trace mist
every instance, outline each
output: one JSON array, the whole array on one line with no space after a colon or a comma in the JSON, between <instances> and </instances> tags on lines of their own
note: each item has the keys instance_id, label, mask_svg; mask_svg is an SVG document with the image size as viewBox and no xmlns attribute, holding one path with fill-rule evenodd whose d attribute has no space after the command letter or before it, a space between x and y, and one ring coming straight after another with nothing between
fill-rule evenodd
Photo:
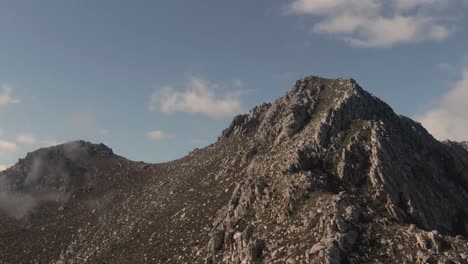
<instances>
[{"instance_id":1,"label":"mist","mask_svg":"<svg viewBox=\"0 0 468 264\"><path fill-rule=\"evenodd\" d=\"M17 175L11 170L0 172L0 212L15 219L22 219L27 217L44 203L49 202L53 202L62 205L68 201L74 188L73 181L85 172L72 160L77 160L83 155L78 150L77 144L71 144L63 149L64 155L51 150L39 151L19 162L15 167L18 171L27 173Z\"/></svg>"}]
</instances>

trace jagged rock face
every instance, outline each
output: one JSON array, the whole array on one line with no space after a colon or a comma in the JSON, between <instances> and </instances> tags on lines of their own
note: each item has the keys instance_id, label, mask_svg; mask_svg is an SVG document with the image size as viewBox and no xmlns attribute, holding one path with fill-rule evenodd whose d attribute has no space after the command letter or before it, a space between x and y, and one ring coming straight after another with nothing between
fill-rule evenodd
<instances>
[{"instance_id":1,"label":"jagged rock face","mask_svg":"<svg viewBox=\"0 0 468 264\"><path fill-rule=\"evenodd\" d=\"M423 228L436 229L455 234L468 234L468 228L464 222L468 215L468 184L467 155L453 155L452 151L429 135L421 125L407 118L398 116L386 104L364 91L352 80L326 80L318 78L306 78L297 82L294 88L284 97L279 99L270 106L254 110L248 115L241 117L247 120L257 120L244 123L234 122L224 135L236 134L231 131L251 131L257 143L269 149L269 154L290 152L297 157L284 160L285 165L301 171L320 170L327 172L339 180L357 187L371 185L372 196L386 203L387 209L392 216L403 221L413 221ZM250 124L258 124L255 128Z\"/></svg>"},{"instance_id":2,"label":"jagged rock face","mask_svg":"<svg viewBox=\"0 0 468 264\"><path fill-rule=\"evenodd\" d=\"M0 206L0 233L8 235L0 237L0 259L7 263L29 262L66 263L289 263L451 263L466 263L468 248L468 153L461 143L437 141L419 124L405 117L396 115L390 107L361 88L354 80L307 77L298 81L286 95L272 103L256 107L247 114L237 116L215 144L192 152L182 159L162 164L148 164L129 161L115 155L105 146L79 142L35 152L4 173L0 173L0 186L6 194L22 195L34 203L14 215L11 204ZM65 195L63 199L37 199L41 189Z\"/></svg>"},{"instance_id":3,"label":"jagged rock face","mask_svg":"<svg viewBox=\"0 0 468 264\"><path fill-rule=\"evenodd\" d=\"M252 223L265 220L282 223L300 215L307 224L312 220L302 215L304 209L293 207L311 199L307 197L319 192L335 193L340 190L359 194L355 203L367 208L369 200L378 205L379 212L402 223L413 223L426 230L438 230L445 234L468 235L468 157L464 151L456 152L436 140L419 124L407 118L397 115L386 104L363 90L352 80L330 80L313 77L299 80L290 92L270 105L265 105L256 108L248 114L236 117L230 127L224 131L220 140L250 137L253 147L263 150L248 164L248 188L236 196L250 197L235 207L229 206L227 212L222 212L218 219L225 219L214 225L219 229L225 230L226 244L229 250L220 257L215 254L210 258L227 262L255 261L245 252L252 244L245 242L243 248L239 248L238 244L230 242L229 234L237 234L234 227L248 219ZM320 258L330 263L340 263L342 254L354 246L342 241L356 241L355 233L320 231L321 240L314 239L317 243L312 253L316 253L318 248L323 249ZM268 194L258 192L258 186L265 186L265 182L274 184L266 187ZM332 227L335 220L321 218L320 222L328 222ZM257 213L251 217L248 208ZM274 232L289 233L286 229ZM276 197L270 193L283 194Z\"/></svg>"}]
</instances>

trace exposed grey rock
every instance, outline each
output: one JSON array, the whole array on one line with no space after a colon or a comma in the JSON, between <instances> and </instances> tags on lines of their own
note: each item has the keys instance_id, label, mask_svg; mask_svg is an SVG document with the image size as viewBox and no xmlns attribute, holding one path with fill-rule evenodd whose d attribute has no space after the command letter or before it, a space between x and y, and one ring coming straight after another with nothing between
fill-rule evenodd
<instances>
[{"instance_id":1,"label":"exposed grey rock","mask_svg":"<svg viewBox=\"0 0 468 264\"><path fill-rule=\"evenodd\" d=\"M226 215L221 218L236 222L248 215L248 210L257 210L256 217L250 221L259 221L258 209L280 223L289 223L293 217L298 217L302 214L296 205L317 191L331 192L336 179L345 184L349 184L373 200L381 203L389 216L401 221L409 221L424 229L436 229L446 234L465 234L467 206L463 203L467 198L468 175L464 169L468 164L466 153L454 153L451 146L437 141L418 124L407 118L396 115L387 105L363 90L352 80L330 80L311 77L299 80L290 92L270 105L266 105L242 117L246 120L257 120L244 127L243 122L234 121L229 129L233 131L250 131L256 145L261 147L269 157L263 157L262 151L255 154L256 168L251 167L250 178L241 184L248 188L238 188L248 196L252 194L258 183L255 175L270 175L271 181L281 183L281 188L270 186L269 191L276 194L272 196L258 196L243 205L240 217L232 218ZM332 205L337 211L337 215L330 218L319 216L317 235L324 232L322 240L309 249L307 254L316 255L319 251L337 252L332 245L336 244L342 257L361 237L353 225L359 225L363 214L356 204L343 205L338 202ZM440 251L440 244L435 236L425 235L428 244L425 248ZM221 141L232 140L242 134L225 133ZM317 204L319 214L331 210ZM271 161L276 160L273 166L260 166ZM262 209L266 204L277 205L270 209ZM338 216L340 210L344 211L344 217ZM282 171L279 176L276 171L279 167ZM304 223L314 222L305 218ZM322 253L322 262L326 253Z\"/></svg>"}]
</instances>

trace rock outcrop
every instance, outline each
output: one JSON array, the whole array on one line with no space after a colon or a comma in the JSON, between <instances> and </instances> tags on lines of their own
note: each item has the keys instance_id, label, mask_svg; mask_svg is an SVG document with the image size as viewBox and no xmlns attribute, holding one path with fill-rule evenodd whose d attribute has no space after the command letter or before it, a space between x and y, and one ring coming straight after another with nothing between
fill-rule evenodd
<instances>
[{"instance_id":1,"label":"rock outcrop","mask_svg":"<svg viewBox=\"0 0 468 264\"><path fill-rule=\"evenodd\" d=\"M388 105L362 89L354 80L307 77L299 80L287 94L272 103L257 106L247 114L237 116L214 144L191 153L182 159L162 164L148 164L129 161L116 155L107 147L83 142L73 143L72 151L65 145L34 152L0 175L8 194L15 193L30 197L35 204L16 214L12 214L11 205L0 207L0 244L0 259L7 263L29 262L68 263L92 262L151 263L467 263L468 247L468 152L464 143L438 142L418 123L394 113ZM65 195L66 199L36 199L38 190L55 191ZM36 159L40 160L40 170L34 164Z\"/></svg>"}]
</instances>

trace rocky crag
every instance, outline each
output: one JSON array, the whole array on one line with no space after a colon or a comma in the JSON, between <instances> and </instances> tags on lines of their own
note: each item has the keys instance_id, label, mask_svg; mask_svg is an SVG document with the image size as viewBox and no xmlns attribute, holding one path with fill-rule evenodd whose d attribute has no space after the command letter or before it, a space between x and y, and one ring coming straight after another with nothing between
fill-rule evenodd
<instances>
[{"instance_id":1,"label":"rocky crag","mask_svg":"<svg viewBox=\"0 0 468 264\"><path fill-rule=\"evenodd\" d=\"M0 175L0 263L311 263L468 263L468 153L466 143L438 142L418 123L394 113L388 105L362 89L354 80L308 77L299 80L285 96L272 103L255 107L247 114L237 116L214 144L193 152L181 159L161 164L148 164L130 161L114 154L108 147L80 141L35 151Z\"/></svg>"}]
</instances>

